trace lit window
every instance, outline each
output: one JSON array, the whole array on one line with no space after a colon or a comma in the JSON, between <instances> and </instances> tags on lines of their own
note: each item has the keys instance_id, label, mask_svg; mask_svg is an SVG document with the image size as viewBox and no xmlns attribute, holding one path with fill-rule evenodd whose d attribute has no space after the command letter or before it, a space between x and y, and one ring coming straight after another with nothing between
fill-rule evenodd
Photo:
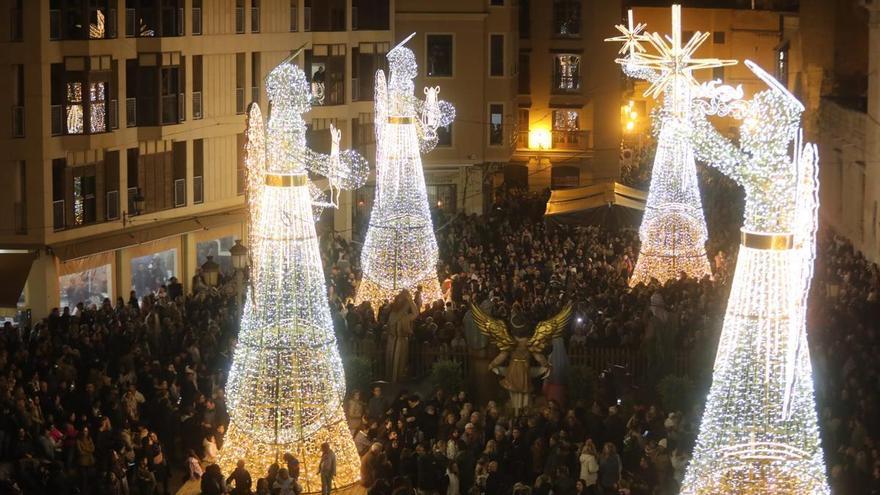
<instances>
[{"instance_id":1,"label":"lit window","mask_svg":"<svg viewBox=\"0 0 880 495\"><path fill-rule=\"evenodd\" d=\"M72 82L67 84L67 104L66 108L67 122L67 130L68 134L82 134L84 130L83 125L84 118L82 100L82 83L78 82Z\"/></svg>"},{"instance_id":2,"label":"lit window","mask_svg":"<svg viewBox=\"0 0 880 495\"><path fill-rule=\"evenodd\" d=\"M94 82L90 84L90 129L91 133L106 132L106 87L104 82Z\"/></svg>"},{"instance_id":3,"label":"lit window","mask_svg":"<svg viewBox=\"0 0 880 495\"><path fill-rule=\"evenodd\" d=\"M499 146L503 144L503 104L491 104L489 107L489 144L495 146Z\"/></svg>"},{"instance_id":4,"label":"lit window","mask_svg":"<svg viewBox=\"0 0 880 495\"><path fill-rule=\"evenodd\" d=\"M427 35L427 75L433 77L451 77L453 74L453 44L452 35Z\"/></svg>"},{"instance_id":5,"label":"lit window","mask_svg":"<svg viewBox=\"0 0 880 495\"><path fill-rule=\"evenodd\" d=\"M554 34L561 37L579 37L581 26L581 4L580 0L554 0L553 7L553 26Z\"/></svg>"},{"instance_id":6,"label":"lit window","mask_svg":"<svg viewBox=\"0 0 880 495\"><path fill-rule=\"evenodd\" d=\"M576 91L580 89L580 56L576 55L557 55L555 58L554 70L555 80L554 85L555 89L563 91Z\"/></svg>"}]
</instances>

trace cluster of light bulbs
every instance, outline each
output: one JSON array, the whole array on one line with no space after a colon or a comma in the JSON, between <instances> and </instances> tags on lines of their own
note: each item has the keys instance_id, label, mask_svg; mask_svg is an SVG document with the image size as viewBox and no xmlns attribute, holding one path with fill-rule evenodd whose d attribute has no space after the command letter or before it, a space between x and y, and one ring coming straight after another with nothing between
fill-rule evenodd
<instances>
[{"instance_id":1,"label":"cluster of light bulbs","mask_svg":"<svg viewBox=\"0 0 880 495\"><path fill-rule=\"evenodd\" d=\"M356 304L367 300L376 310L382 302L392 300L400 291L421 289L423 302L432 302L442 297L437 275L438 249L430 213L420 154L431 150L437 143L437 128L451 124L455 115L452 105L437 98L439 87L425 89L426 100L415 98L413 79L418 74L414 53L403 45L412 36L388 52L390 75L387 84L383 71L378 71L376 77L375 109L376 121L376 199L373 206L361 256L363 274L356 298Z\"/></svg>"},{"instance_id":2,"label":"cluster of light bulbs","mask_svg":"<svg viewBox=\"0 0 880 495\"><path fill-rule=\"evenodd\" d=\"M712 83L697 87L689 78L668 78L668 72L656 73L671 61L645 54L640 42L647 41L660 50L665 43L658 34L642 35L643 25L633 26L631 13L629 26L618 26L630 56L620 60L626 72L652 81L651 93L670 92L688 95L665 107L663 114L673 120L661 123L658 161L665 141L687 149L677 151L691 163L695 157L722 171L745 189L746 201L742 239L715 364L713 379L692 460L688 466L681 491L683 495L753 494L828 495L829 491L820 441L806 331L806 301L814 264L818 206L817 151L814 145L800 143L799 123L804 107L777 81L750 61L745 64L770 87L745 101L741 89ZM727 115L743 120L737 145L722 136L707 119L708 115ZM672 64L680 68L705 35L697 32ZM680 17L679 7L673 6L674 27ZM671 39L673 48L680 43L677 33ZM714 65L702 60L697 68ZM662 227L651 233L665 235ZM658 180L656 161L653 181Z\"/></svg>"},{"instance_id":3,"label":"cluster of light bulbs","mask_svg":"<svg viewBox=\"0 0 880 495\"><path fill-rule=\"evenodd\" d=\"M307 493L320 490L318 471L322 443L327 442L337 455L337 473L333 483L338 487L350 485L359 480L359 459L343 411L345 380L327 300L327 292L314 223L314 188L307 175L308 171L325 176L331 185L330 200L318 199L321 206L333 205L333 188L357 188L367 181L368 163L354 151L338 152L338 132L333 128L333 149L328 156L306 148L304 115L311 107L311 91L302 69L286 61L269 73L267 91L271 104L271 114L266 127L258 105L252 103L248 113L246 160L248 179L247 196L250 218L251 283L242 315L240 332L227 384L230 424L219 461L224 471L231 472L238 460L244 460L252 471L262 472L289 452L303 463L299 481Z\"/></svg>"}]
</instances>

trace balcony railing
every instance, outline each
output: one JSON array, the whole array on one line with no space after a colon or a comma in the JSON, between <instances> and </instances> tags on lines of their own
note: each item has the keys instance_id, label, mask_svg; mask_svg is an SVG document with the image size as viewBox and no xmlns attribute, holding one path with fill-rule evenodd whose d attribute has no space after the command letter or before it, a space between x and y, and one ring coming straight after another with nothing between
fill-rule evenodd
<instances>
[{"instance_id":1,"label":"balcony railing","mask_svg":"<svg viewBox=\"0 0 880 495\"><path fill-rule=\"evenodd\" d=\"M137 102L136 98L126 98L126 123L127 127L133 127L137 126Z\"/></svg>"},{"instance_id":2,"label":"balcony railing","mask_svg":"<svg viewBox=\"0 0 880 495\"><path fill-rule=\"evenodd\" d=\"M105 215L107 220L114 220L119 218L119 190L112 190L106 192L106 204Z\"/></svg>"},{"instance_id":3,"label":"balcony railing","mask_svg":"<svg viewBox=\"0 0 880 495\"><path fill-rule=\"evenodd\" d=\"M244 8L238 6L235 10L235 34L243 34L245 31L245 25Z\"/></svg>"},{"instance_id":4,"label":"balcony railing","mask_svg":"<svg viewBox=\"0 0 880 495\"><path fill-rule=\"evenodd\" d=\"M177 94L173 94L171 95L163 95L161 98L162 111L161 116L161 124L175 124L181 121L179 98Z\"/></svg>"},{"instance_id":5,"label":"balcony railing","mask_svg":"<svg viewBox=\"0 0 880 495\"><path fill-rule=\"evenodd\" d=\"M204 186L203 176L194 176L193 181L193 203L198 204L203 203L204 199L204 195L203 184Z\"/></svg>"},{"instance_id":6,"label":"balcony railing","mask_svg":"<svg viewBox=\"0 0 880 495\"><path fill-rule=\"evenodd\" d=\"M56 231L65 229L66 227L65 200L58 200L53 202L53 227Z\"/></svg>"},{"instance_id":7,"label":"balcony railing","mask_svg":"<svg viewBox=\"0 0 880 495\"><path fill-rule=\"evenodd\" d=\"M27 216L26 203L20 201L16 201L13 203L14 223L14 230L16 234L27 234Z\"/></svg>"},{"instance_id":8,"label":"balcony railing","mask_svg":"<svg viewBox=\"0 0 880 495\"><path fill-rule=\"evenodd\" d=\"M63 134L64 130L63 115L63 109L62 105L53 105L50 107L51 113L51 135L56 136Z\"/></svg>"},{"instance_id":9,"label":"balcony railing","mask_svg":"<svg viewBox=\"0 0 880 495\"><path fill-rule=\"evenodd\" d=\"M174 179L174 208L186 206L186 184L185 179Z\"/></svg>"},{"instance_id":10,"label":"balcony railing","mask_svg":"<svg viewBox=\"0 0 880 495\"><path fill-rule=\"evenodd\" d=\"M236 88L236 114L243 114L245 111L245 99L244 92L245 92L244 88Z\"/></svg>"},{"instance_id":11,"label":"balcony railing","mask_svg":"<svg viewBox=\"0 0 880 495\"><path fill-rule=\"evenodd\" d=\"M202 9L197 7L192 9L192 29L193 35L202 35Z\"/></svg>"},{"instance_id":12,"label":"balcony railing","mask_svg":"<svg viewBox=\"0 0 880 495\"><path fill-rule=\"evenodd\" d=\"M251 7L251 33L260 33L260 7Z\"/></svg>"},{"instance_id":13,"label":"balcony railing","mask_svg":"<svg viewBox=\"0 0 880 495\"><path fill-rule=\"evenodd\" d=\"M192 94L193 120L203 119L202 96L202 92L193 92Z\"/></svg>"},{"instance_id":14,"label":"balcony railing","mask_svg":"<svg viewBox=\"0 0 880 495\"><path fill-rule=\"evenodd\" d=\"M23 106L12 106L12 137L24 137L25 125L25 114Z\"/></svg>"},{"instance_id":15,"label":"balcony railing","mask_svg":"<svg viewBox=\"0 0 880 495\"><path fill-rule=\"evenodd\" d=\"M574 130L570 131L554 130L551 133L551 137L550 150L587 150L590 146L590 131L584 130ZM529 149L529 130L516 130L514 133L514 143L517 149Z\"/></svg>"},{"instance_id":16,"label":"balcony railing","mask_svg":"<svg viewBox=\"0 0 880 495\"><path fill-rule=\"evenodd\" d=\"M118 100L114 99L110 101L109 110L109 121L111 129L118 129Z\"/></svg>"}]
</instances>

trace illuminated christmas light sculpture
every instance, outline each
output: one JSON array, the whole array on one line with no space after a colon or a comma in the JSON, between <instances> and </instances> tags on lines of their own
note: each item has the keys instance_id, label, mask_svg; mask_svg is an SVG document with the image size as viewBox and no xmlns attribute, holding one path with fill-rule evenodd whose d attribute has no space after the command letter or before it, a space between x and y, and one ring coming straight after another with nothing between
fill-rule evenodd
<instances>
[{"instance_id":1,"label":"illuminated christmas light sculpture","mask_svg":"<svg viewBox=\"0 0 880 495\"><path fill-rule=\"evenodd\" d=\"M404 45L414 34L388 52L390 74L387 86L383 70L376 73L375 91L376 167L376 195L361 256L363 274L356 298L356 304L368 300L376 310L383 301L393 299L396 294L405 289L412 291L421 286L423 303L432 302L442 297L437 275L438 249L429 209L420 153L430 151L437 143L437 127L450 125L454 118L454 108L447 102L438 100L439 87L425 88L425 101L415 98L413 79L418 73L414 53Z\"/></svg>"},{"instance_id":2,"label":"illuminated christmas light sculpture","mask_svg":"<svg viewBox=\"0 0 880 495\"><path fill-rule=\"evenodd\" d=\"M818 204L817 153L815 145L801 143L799 121L804 108L781 84L748 60L745 64L770 87L750 100L741 100L741 91L726 86L704 85L701 93L707 99L694 101L694 125L691 134L697 156L716 167L745 188L746 202L740 249L715 363L713 379L692 460L689 464L681 491L683 495L735 494L828 495L813 392L812 372L805 327L806 303L813 267ZM729 115L742 120L739 145L734 145L716 131L703 115Z\"/></svg>"},{"instance_id":3,"label":"illuminated christmas light sculpture","mask_svg":"<svg viewBox=\"0 0 880 495\"><path fill-rule=\"evenodd\" d=\"M265 85L272 108L266 132L258 105L249 106L247 140L248 201L250 218L249 237L252 272L239 335L227 385L230 422L219 461L224 471L230 473L239 459L245 460L251 472L262 473L288 451L299 459L302 465L299 481L306 492L318 492L321 486L318 470L322 442L328 442L337 456L336 488L358 482L360 461L342 408L345 380L332 324L315 226L315 188L306 174L310 172L326 176L330 187L329 199L317 201L318 206L335 206L337 190L363 186L369 169L365 160L353 150L339 151L339 132L334 128L331 155L317 154L305 146L306 125L301 116L311 108L311 89L301 69L289 62L293 56L270 72Z\"/></svg>"},{"instance_id":4,"label":"illuminated christmas light sculpture","mask_svg":"<svg viewBox=\"0 0 880 495\"><path fill-rule=\"evenodd\" d=\"M644 95L656 98L663 94L664 103L648 196L640 231L641 248L630 282L632 286L656 279L662 283L683 273L698 279L711 273L705 249L707 233L699 190L692 146L678 129L689 126L692 91L697 85L691 71L735 64L734 60L696 59L691 56L710 34L697 32L683 46L681 36L681 14L679 5L672 5L672 37L665 37L657 33L643 34L645 24L634 25L630 10L628 26L616 26L622 35L605 40L625 42L621 50L625 57L616 60L629 76L646 80L652 83ZM658 54L651 54L642 46L643 42L651 45Z\"/></svg>"}]
</instances>

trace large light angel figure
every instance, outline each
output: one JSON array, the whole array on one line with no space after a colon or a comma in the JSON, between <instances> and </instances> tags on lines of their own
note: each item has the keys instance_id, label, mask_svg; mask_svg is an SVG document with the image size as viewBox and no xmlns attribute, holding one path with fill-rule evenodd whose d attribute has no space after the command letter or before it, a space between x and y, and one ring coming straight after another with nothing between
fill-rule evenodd
<instances>
[{"instance_id":1,"label":"large light angel figure","mask_svg":"<svg viewBox=\"0 0 880 495\"><path fill-rule=\"evenodd\" d=\"M307 494L322 489L317 465L321 457L321 443L328 442L337 457L336 488L351 485L359 479L359 460L342 407L346 383L328 306L325 281L314 223L316 209L335 205L339 189L362 187L368 175L368 163L353 150L339 151L339 130L332 128L332 152L328 155L317 153L306 147L306 124L301 116L311 108L311 92L303 71L287 59L269 73L266 85L271 111L266 130L259 107L252 103L248 112L246 161L248 174L249 238L251 261L251 285L246 298L238 341L226 388L229 403L230 423L219 461L225 472L230 473L239 459L245 460L251 472L262 472L288 452L303 463L299 480ZM309 180L308 172L325 176L329 185L329 198Z\"/></svg>"},{"instance_id":2,"label":"large light angel figure","mask_svg":"<svg viewBox=\"0 0 880 495\"><path fill-rule=\"evenodd\" d=\"M744 63L770 87L746 101L732 97L739 92L727 87L703 86L705 100L696 100L691 136L697 157L718 168L744 188L746 201L740 248L715 363L713 378L692 461L688 467L681 491L683 495L736 494L825 495L829 493L815 407L811 365L806 336L806 300L813 269L818 204L817 151L813 144L801 144L799 123L804 107L781 84L748 60ZM720 135L703 115L729 114L742 120L740 140L736 145Z\"/></svg>"},{"instance_id":3,"label":"large light angel figure","mask_svg":"<svg viewBox=\"0 0 880 495\"><path fill-rule=\"evenodd\" d=\"M662 283L678 277L683 273L698 279L711 273L705 249L707 234L700 195L692 146L679 130L689 125L692 91L697 85L692 73L695 70L734 64L732 60L696 59L692 56L709 34L697 32L684 44L681 35L681 11L679 5L672 5L672 37L664 37L657 33L643 34L645 24L634 25L630 10L628 26L616 26L622 35L605 41L624 41L621 51L626 56L616 60L630 77L648 80L650 86L644 95L664 99L659 125L658 140L647 201L640 230L641 249L630 282L632 286L656 279ZM657 54L648 53L642 43L652 46Z\"/></svg>"},{"instance_id":4,"label":"large light angel figure","mask_svg":"<svg viewBox=\"0 0 880 495\"><path fill-rule=\"evenodd\" d=\"M425 88L425 102L415 97L413 80L418 73L414 53L403 45L412 35L387 53L391 74L387 84L383 70L377 72L375 85L376 173L376 188L375 199L361 256L363 274L355 302L369 301L376 310L382 302L391 300L404 288L412 292L421 287L422 302L429 303L442 297L437 276L438 249L429 208L420 152L427 153L437 144L437 128L449 125L454 118L454 108L447 102L438 99L439 87Z\"/></svg>"}]
</instances>

